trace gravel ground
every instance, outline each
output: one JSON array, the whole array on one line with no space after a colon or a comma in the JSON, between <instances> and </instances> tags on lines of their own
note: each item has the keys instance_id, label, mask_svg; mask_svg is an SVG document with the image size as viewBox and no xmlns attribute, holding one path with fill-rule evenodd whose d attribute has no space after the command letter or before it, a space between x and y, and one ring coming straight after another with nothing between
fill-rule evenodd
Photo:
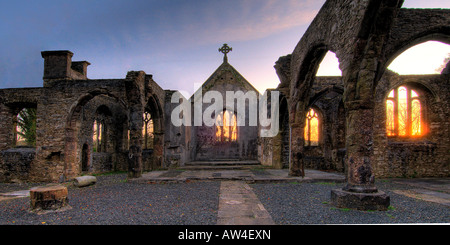
<instances>
[{"instance_id":1,"label":"gravel ground","mask_svg":"<svg viewBox=\"0 0 450 245\"><path fill-rule=\"evenodd\" d=\"M73 209L62 212L57 212L40 215L29 212L29 198L20 198L0 202L0 225L10 224L29 225L43 224L72 225L107 225L111 224L118 225L140 225L153 224L176 225L209 225L216 224L220 182L205 182L178 184L160 184L156 185L148 184L125 183L126 175L121 175L98 176L96 185L80 188L68 185L69 193L69 204ZM24 186L9 184L0 184L0 193L9 191L22 190Z\"/></svg>"},{"instance_id":2,"label":"gravel ground","mask_svg":"<svg viewBox=\"0 0 450 245\"><path fill-rule=\"evenodd\" d=\"M384 181L376 184L379 189L387 193L391 199L391 205L388 211L361 211L336 208L329 204L330 198L330 193L332 189L342 188L343 184L326 183L274 184L255 184L251 185L261 202L271 215L276 224L286 225L287 224L388 224L395 223L399 224L414 223L450 223L450 209L448 206L407 197L396 194L391 190L398 190L410 188L405 185L396 184L389 181Z\"/></svg>"},{"instance_id":3,"label":"gravel ground","mask_svg":"<svg viewBox=\"0 0 450 245\"><path fill-rule=\"evenodd\" d=\"M97 176L98 181L95 185L82 188L78 188L68 184L69 192L69 203L72 209L67 211L39 215L29 212L29 198L22 198L0 201L0 225L7 225L11 224L28 225L44 224L49 225L98 225L143 225L147 224L170 225L216 225L220 190L220 182L197 182L170 184L149 184L127 183L125 174ZM391 208L387 211L360 211L341 209L336 208L329 204L331 189L341 188L344 184L321 183L250 184L254 191L275 222L280 225L295 224L378 224L401 223L450 223L450 207L403 196L396 194L391 190L407 189L411 187L387 181L377 182L377 187L391 195ZM0 193L27 189L37 184L0 184Z\"/></svg>"}]
</instances>

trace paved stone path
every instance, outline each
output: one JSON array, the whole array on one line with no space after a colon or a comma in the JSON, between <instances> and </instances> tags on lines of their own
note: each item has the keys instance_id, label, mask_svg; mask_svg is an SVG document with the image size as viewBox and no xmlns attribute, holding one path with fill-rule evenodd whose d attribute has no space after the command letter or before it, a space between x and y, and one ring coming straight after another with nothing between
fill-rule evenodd
<instances>
[{"instance_id":1,"label":"paved stone path","mask_svg":"<svg viewBox=\"0 0 450 245\"><path fill-rule=\"evenodd\" d=\"M150 183L172 182L172 183L204 180L225 181L230 180L243 181L249 183L263 183L268 182L272 183L277 182L305 182L303 183L312 182L338 182L342 183L346 180L344 174L338 173L331 173L315 170L306 170L305 177L293 177L288 175L288 170L286 169L247 170L227 170L219 169L217 170L175 170L153 171L143 174L141 178L130 180L135 182Z\"/></svg>"},{"instance_id":2,"label":"paved stone path","mask_svg":"<svg viewBox=\"0 0 450 245\"><path fill-rule=\"evenodd\" d=\"M30 195L30 190L20 190L22 191L17 191L5 193L0 193L0 201L12 199L16 198L29 197Z\"/></svg>"},{"instance_id":3,"label":"paved stone path","mask_svg":"<svg viewBox=\"0 0 450 245\"><path fill-rule=\"evenodd\" d=\"M443 205L450 206L450 178L423 178L421 179L401 179L395 180L395 182L411 186L412 188L408 190L393 190L395 193L418 199L426 201L438 203Z\"/></svg>"},{"instance_id":4,"label":"paved stone path","mask_svg":"<svg viewBox=\"0 0 450 245\"><path fill-rule=\"evenodd\" d=\"M222 181L221 184L219 202L219 206L217 222L218 225L271 225L275 224L267 210L264 207L255 194L250 186L244 182L240 181Z\"/></svg>"}]
</instances>

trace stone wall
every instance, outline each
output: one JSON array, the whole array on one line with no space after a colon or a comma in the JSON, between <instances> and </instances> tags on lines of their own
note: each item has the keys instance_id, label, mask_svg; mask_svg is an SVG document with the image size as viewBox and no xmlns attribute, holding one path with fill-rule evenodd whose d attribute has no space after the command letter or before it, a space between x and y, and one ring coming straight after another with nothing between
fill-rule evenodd
<instances>
[{"instance_id":1,"label":"stone wall","mask_svg":"<svg viewBox=\"0 0 450 245\"><path fill-rule=\"evenodd\" d=\"M103 96L109 98L124 107L126 105L123 99L124 95L124 80L114 79L116 80L64 80L52 81L51 87L45 87L38 103L37 118L37 138L36 142L37 152L37 163L33 170L33 177L37 180L57 181L62 178L70 178L78 175L81 171L81 155L82 145L87 142L89 138L88 134L92 132L92 119L85 107L89 108L89 102L95 101ZM92 144L89 149L93 150Z\"/></svg>"},{"instance_id":2,"label":"stone wall","mask_svg":"<svg viewBox=\"0 0 450 245\"><path fill-rule=\"evenodd\" d=\"M374 135L373 170L375 177L432 177L449 176L450 167L449 162L449 120L449 97L448 74L438 75L400 75L387 71L376 87L375 100ZM305 157L305 168L324 170L336 170L342 172L346 172L345 159L346 148L345 143L345 112L342 99L343 86L342 77L316 77L310 96L308 108L312 106L320 113L321 127L319 146L305 147L303 152ZM388 93L393 89L404 84L413 86L425 96L425 123L428 129L427 135L419 138L402 138L388 137L386 133L386 112L385 101ZM272 138L261 138L260 160L263 165L279 168L283 167L279 154L281 147L279 136ZM285 110L283 104L279 110Z\"/></svg>"},{"instance_id":3,"label":"stone wall","mask_svg":"<svg viewBox=\"0 0 450 245\"><path fill-rule=\"evenodd\" d=\"M280 88L285 88L289 80L289 105L291 138L290 175L295 176L304 175L303 168L305 164L304 126L312 89L318 67L327 51L331 51L335 53L339 61L339 67L342 72L343 90L343 103L345 110L345 149L346 155L344 159L346 168L347 183L343 190L358 193L373 193L378 191L375 185L375 176L377 172L374 161L389 161L379 156L379 160L375 160L374 155L384 150L375 147L375 141L378 116L376 109L379 104L376 99L375 92L388 65L400 52L421 42L432 40L442 41L450 44L450 19L449 10L406 10L401 8L403 0L372 0L362 1L340 0L328 0L323 6L309 27L296 46L291 55L279 60L282 64L284 59L290 59L290 72L286 72L283 65L276 64L277 73L280 77ZM414 152L421 151L420 155L406 161L411 162L418 157L430 155L434 146L428 144L425 148L418 149L414 147ZM446 147L437 146L436 151L447 151ZM442 120L448 120L448 115L443 115ZM448 151L445 156L441 155L444 159L448 159ZM395 153L395 155L411 153ZM447 80L442 84L448 84ZM407 158L401 157L402 161ZM436 127L436 124L429 126Z\"/></svg>"},{"instance_id":4,"label":"stone wall","mask_svg":"<svg viewBox=\"0 0 450 245\"><path fill-rule=\"evenodd\" d=\"M189 149L192 147L191 141L191 137L189 126L184 125L176 126L171 122L172 111L181 104L177 103L172 103L171 101L173 94L178 91L171 90L167 90L165 96L166 99L164 105L164 115L166 119L164 122L165 131L164 146L164 164L160 167L169 168L180 166L184 166L186 162L190 161L192 159L190 153L191 153ZM188 101L185 97L181 95L183 101Z\"/></svg>"},{"instance_id":5,"label":"stone wall","mask_svg":"<svg viewBox=\"0 0 450 245\"><path fill-rule=\"evenodd\" d=\"M37 109L35 158L28 168L28 181L44 181L55 182L67 180L81 174L83 161L87 161L87 172L101 172L115 170L131 170L136 171L135 176L139 176L144 169L142 165L142 157L146 157L151 159L143 159L147 166L163 167L164 145L164 113L165 91L148 75L143 72L129 72L124 79L101 79L95 80L87 79L87 67L90 63L85 61L75 62L70 61L73 54L69 51L50 51L41 53L44 59L44 86L40 88L30 88L4 89L0 90L0 151L15 147L15 123L17 112L26 107L32 107ZM154 119L155 129L155 137L153 153L142 155L142 150L135 154L138 160L132 159L129 150L130 146L141 148L142 138L142 114L145 110L149 111ZM92 129L94 120L100 117L105 120L105 143L99 153L93 153ZM99 115L98 109L103 107L109 113ZM128 140L128 130L133 132L131 145ZM6 168L4 159L0 159L2 169ZM2 171L2 179L9 174ZM137 168L129 168L132 164L137 164ZM83 148L90 152L83 154Z\"/></svg>"},{"instance_id":6,"label":"stone wall","mask_svg":"<svg viewBox=\"0 0 450 245\"><path fill-rule=\"evenodd\" d=\"M341 77L317 77L311 90L310 100L308 108L313 108L319 116L319 146L305 146L304 152L305 158L305 168L309 168L327 170L333 170L344 171L341 155L337 153L345 147L345 113L342 99L343 95L343 83Z\"/></svg>"},{"instance_id":7,"label":"stone wall","mask_svg":"<svg viewBox=\"0 0 450 245\"><path fill-rule=\"evenodd\" d=\"M377 87L376 95L376 99L374 131L374 145L373 168L377 176L384 177L441 177L450 175L450 157L448 153L450 150L450 144L449 99L450 89L449 85L450 75L420 75L400 76L391 72L386 72ZM386 113L385 100L389 92L401 85L407 85L412 86L424 97L423 110L423 114L426 133L424 136L412 138L390 137L386 136Z\"/></svg>"},{"instance_id":8,"label":"stone wall","mask_svg":"<svg viewBox=\"0 0 450 245\"><path fill-rule=\"evenodd\" d=\"M341 77L317 77L311 90L310 99L307 107L312 108L319 114L319 142L318 146L307 146L303 149L304 159L304 167L312 169L344 171L343 156L345 153L345 114L342 99L342 92L343 90ZM261 138L260 158L263 165L273 166L277 168L289 168L289 139L288 110L287 105L282 98L280 105L280 132L275 138Z\"/></svg>"},{"instance_id":9,"label":"stone wall","mask_svg":"<svg viewBox=\"0 0 450 245\"><path fill-rule=\"evenodd\" d=\"M191 154L193 160L253 160L258 159L258 130L257 121L255 121L255 126L250 125L250 112L257 112L257 108L250 108L250 104L249 100L240 101L245 95L253 93L256 102L255 106L258 105L259 92L227 62L224 62L204 83L198 93L201 93L201 97L192 96L192 113L195 113L195 104L198 103L202 105L201 112L202 114L211 106L216 103L216 101L209 103L196 100L203 99L203 95L210 91L216 92L223 98L223 104L219 111L226 110L233 113L237 117L239 116L238 112L242 107L245 111L245 125L241 126L237 126L237 141L217 141L216 136L216 126L211 126L205 125L192 127ZM226 100L228 91L234 92L241 92L243 95L230 104L234 107L229 107ZM255 115L257 120L258 114Z\"/></svg>"},{"instance_id":10,"label":"stone wall","mask_svg":"<svg viewBox=\"0 0 450 245\"><path fill-rule=\"evenodd\" d=\"M93 157L87 159L88 172L101 172L110 171L114 169L119 170L126 170L126 168L121 168L121 166L126 166L126 162L119 162L124 160L117 155L124 154L128 154L128 118L126 109L124 108L112 98L105 95L99 95L90 100L82 109L81 118L81 126L77 136L78 140L77 149L83 149L85 143ZM94 119L103 123L103 132L100 147L94 146L93 137L93 131ZM83 164L82 150L78 153L79 165ZM100 153L106 153L109 157L100 157ZM108 159L108 163L104 162Z\"/></svg>"},{"instance_id":11,"label":"stone wall","mask_svg":"<svg viewBox=\"0 0 450 245\"><path fill-rule=\"evenodd\" d=\"M112 153L104 152L96 152L92 154L93 162L92 168L90 170L91 173L100 173L109 172L113 170L113 164Z\"/></svg>"},{"instance_id":12,"label":"stone wall","mask_svg":"<svg viewBox=\"0 0 450 245\"><path fill-rule=\"evenodd\" d=\"M370 192L374 190L374 174L378 176L448 176L449 148L449 79L448 75L412 77L390 75L385 72L387 66L400 52L420 42L435 40L450 43L450 10L410 10L401 8L402 0L328 0L323 6L290 55L281 57L274 66L281 82L277 90L283 94L281 116L282 128L279 135L271 139L258 139L258 126L239 128L239 141L218 147L215 142L202 140L213 136L211 129L201 127L173 126L170 119L172 111L177 105L170 102L173 91L163 89L144 71L129 71L124 79L105 79L91 80L87 78L87 61L72 62L73 53L69 51L44 51L44 79L42 88L0 89L0 150L4 151L15 147L15 123L17 112L26 107L37 108L37 123L35 156L26 169L29 181L61 181L73 178L82 172L83 148L88 149L92 168L101 171L105 169L128 170L130 178L139 177L144 170L180 166L191 160L208 160L216 158L260 159L263 164L280 168L289 166L291 176L303 175L301 168L306 167L334 169L347 172L347 189ZM419 84L426 95L426 119L428 134L417 141L388 138L385 131L385 98L388 91L402 83ZM224 91L257 91L225 59L223 63L203 85L204 91L217 90L225 97ZM93 155L91 129L95 111L104 104L111 112L105 137L109 139L102 154ZM306 148L303 140L306 111L313 106L322 114L322 138L319 147ZM317 69L327 51L334 51L339 61L342 78L316 78ZM155 133L152 152L144 152L142 148L142 114L146 111L150 112L154 121ZM1 178L5 179L11 169L2 155L0 160Z\"/></svg>"},{"instance_id":13,"label":"stone wall","mask_svg":"<svg viewBox=\"0 0 450 245\"><path fill-rule=\"evenodd\" d=\"M26 182L30 177L30 173L31 165L34 164L35 156L35 148L12 148L5 150L1 151L0 156L0 182Z\"/></svg>"}]
</instances>

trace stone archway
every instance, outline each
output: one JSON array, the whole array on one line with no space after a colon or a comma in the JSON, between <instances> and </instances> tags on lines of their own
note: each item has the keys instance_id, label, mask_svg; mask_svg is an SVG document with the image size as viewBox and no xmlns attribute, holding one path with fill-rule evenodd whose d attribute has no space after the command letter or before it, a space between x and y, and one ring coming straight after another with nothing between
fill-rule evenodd
<instances>
[{"instance_id":1,"label":"stone archway","mask_svg":"<svg viewBox=\"0 0 450 245\"><path fill-rule=\"evenodd\" d=\"M344 87L343 99L346 116L346 145L347 185L341 190L332 191L332 202L338 207L351 207L365 209L386 209L389 204L389 197L375 187L371 161L373 139L374 97L373 93L376 80L379 75L381 59L386 49L385 45L390 36L390 30L398 13L403 1L391 1L387 0L379 1L372 0L363 2L327 1L321 9L295 48L291 60L290 98L289 103L292 138L297 140L292 142L291 155L292 162L290 172L294 176L303 175L304 157L303 131L305 115L312 85L314 81L318 65L328 50L335 53L339 61ZM369 203L362 202L361 196L369 198Z\"/></svg>"},{"instance_id":2,"label":"stone archway","mask_svg":"<svg viewBox=\"0 0 450 245\"><path fill-rule=\"evenodd\" d=\"M161 167L163 167L164 163L164 114L156 96L157 95L151 95L148 100L144 110L144 114L146 112L150 114L153 125L153 137L151 145L152 145L151 149L143 149L143 160L144 170L149 170ZM144 124L145 127L145 121Z\"/></svg>"},{"instance_id":3,"label":"stone archway","mask_svg":"<svg viewBox=\"0 0 450 245\"><path fill-rule=\"evenodd\" d=\"M304 176L305 157L304 152L305 148L304 131L306 115L310 106L318 97L311 97L312 89L316 81L316 76L319 66L326 54L330 51L335 52L326 47L329 47L322 43L311 45L310 50L304 54L303 61L298 68L296 75L292 77L290 88L289 111L289 119L291 130L291 139L290 157L291 161L290 166L290 175L295 176ZM291 73L296 71L294 69Z\"/></svg>"},{"instance_id":4,"label":"stone archway","mask_svg":"<svg viewBox=\"0 0 450 245\"><path fill-rule=\"evenodd\" d=\"M84 148L84 144L80 146L80 141L81 139L79 135L82 125L82 120L83 112L85 105L91 101L99 96L104 96L107 98L112 99L121 109L123 114L126 114L126 109L125 103L115 96L106 92L100 91L93 91L79 97L79 99L75 102L71 108L67 117L66 126L65 148L64 161L64 174L66 179L70 179L78 175L83 169L82 164L84 159L83 156L85 154L85 150L89 149L89 153L92 151L92 147ZM90 154L88 162L92 163L91 156Z\"/></svg>"},{"instance_id":5,"label":"stone archway","mask_svg":"<svg viewBox=\"0 0 450 245\"><path fill-rule=\"evenodd\" d=\"M278 169L285 168L289 168L290 160L290 135L289 118L289 114L287 100L283 94L280 98L279 109L279 133L275 137L271 138L272 142L272 161L271 165Z\"/></svg>"}]
</instances>

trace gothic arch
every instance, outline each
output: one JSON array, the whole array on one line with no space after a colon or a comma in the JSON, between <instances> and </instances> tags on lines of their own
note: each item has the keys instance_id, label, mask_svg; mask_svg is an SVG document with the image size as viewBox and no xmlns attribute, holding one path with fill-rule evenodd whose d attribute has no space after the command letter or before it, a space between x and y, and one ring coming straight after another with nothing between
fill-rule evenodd
<instances>
[{"instance_id":1,"label":"gothic arch","mask_svg":"<svg viewBox=\"0 0 450 245\"><path fill-rule=\"evenodd\" d=\"M290 119L291 122L300 123L300 125L303 120L302 111L306 110L306 108L310 99L310 91L313 86L319 66L328 51L335 52L332 50L328 49L325 44L321 44L317 45L314 45L306 54L299 68L299 71L291 88L291 92L290 96L291 102L290 108L291 114L295 117ZM299 102L304 105L299 107L297 104Z\"/></svg>"},{"instance_id":2,"label":"gothic arch","mask_svg":"<svg viewBox=\"0 0 450 245\"><path fill-rule=\"evenodd\" d=\"M430 99L430 101L439 101L439 99L438 95L430 85L419 79L410 79L406 78L398 82L394 83L390 86L388 88L384 94L384 98L386 99L388 95L388 92L401 86L406 86L411 87L415 89L418 89L424 93L427 94Z\"/></svg>"},{"instance_id":3,"label":"gothic arch","mask_svg":"<svg viewBox=\"0 0 450 245\"><path fill-rule=\"evenodd\" d=\"M271 138L273 147L271 148L272 154L272 165L276 168L289 168L290 162L290 135L289 116L289 112L288 101L286 97L283 93L280 93L279 102L279 129L278 133L275 137Z\"/></svg>"},{"instance_id":4,"label":"gothic arch","mask_svg":"<svg viewBox=\"0 0 450 245\"><path fill-rule=\"evenodd\" d=\"M144 109L144 112L150 113L153 123L153 147L151 155L151 159L146 159L143 155L143 161L149 163L143 163L145 168L163 167L164 151L164 114L162 108L156 95L151 95L148 100ZM147 156L147 152L145 152L145 156Z\"/></svg>"},{"instance_id":5,"label":"gothic arch","mask_svg":"<svg viewBox=\"0 0 450 245\"><path fill-rule=\"evenodd\" d=\"M379 77L380 78L384 71L396 57L406 50L418 44L428 41L437 41L448 44L450 45L450 20L447 10L435 9L400 9L391 29L389 39L386 44L384 56L384 63L382 63L381 70ZM433 15L433 19L429 17Z\"/></svg>"},{"instance_id":6,"label":"gothic arch","mask_svg":"<svg viewBox=\"0 0 450 245\"><path fill-rule=\"evenodd\" d=\"M317 101L327 94L331 92L335 92L341 95L343 95L344 91L344 88L339 86L333 86L324 89L313 95L309 100L307 107L311 107Z\"/></svg>"},{"instance_id":7,"label":"gothic arch","mask_svg":"<svg viewBox=\"0 0 450 245\"><path fill-rule=\"evenodd\" d=\"M104 95L108 97L112 98L117 101L118 104L126 110L127 106L125 102L120 98L115 95L105 91L97 90L95 90L80 96L72 105L69 110L69 112L66 121L66 128L76 126L77 118L80 115L82 107L95 97L100 95Z\"/></svg>"},{"instance_id":8,"label":"gothic arch","mask_svg":"<svg viewBox=\"0 0 450 245\"><path fill-rule=\"evenodd\" d=\"M126 116L127 108L125 104L121 99L114 95L110 93L103 91L99 90L95 90L80 96L72 105L67 115L65 131L66 131L65 135L64 166L64 173L65 177L69 179L75 177L80 173L81 169L81 164L79 164L81 155L80 149L78 149L79 142L78 133L80 129L82 120L81 116L83 112L83 107L89 102L98 96L103 95L114 100L122 109L122 110Z\"/></svg>"},{"instance_id":9,"label":"gothic arch","mask_svg":"<svg viewBox=\"0 0 450 245\"><path fill-rule=\"evenodd\" d=\"M0 129L0 135L3 135L0 139L0 150L1 150L13 147L16 145L17 135L16 127L17 125L17 116L23 109L28 108L32 108L37 109L37 103L33 100L23 100L20 98L12 98L7 100L7 102L0 103L0 120L4 123Z\"/></svg>"},{"instance_id":10,"label":"gothic arch","mask_svg":"<svg viewBox=\"0 0 450 245\"><path fill-rule=\"evenodd\" d=\"M438 29L431 30L423 32L411 37L404 42L399 43L390 49L386 51L386 61L383 67L385 69L401 54L405 51L419 44L424 43L428 41L438 41L450 45L450 27L447 33L441 33L442 29L438 28Z\"/></svg>"},{"instance_id":11,"label":"gothic arch","mask_svg":"<svg viewBox=\"0 0 450 245\"><path fill-rule=\"evenodd\" d=\"M151 95L153 96L150 96L147 102L145 107L145 111L148 111L151 115L154 122L155 127L155 131L159 133L163 133L164 131L164 115L163 110L156 95Z\"/></svg>"}]
</instances>

